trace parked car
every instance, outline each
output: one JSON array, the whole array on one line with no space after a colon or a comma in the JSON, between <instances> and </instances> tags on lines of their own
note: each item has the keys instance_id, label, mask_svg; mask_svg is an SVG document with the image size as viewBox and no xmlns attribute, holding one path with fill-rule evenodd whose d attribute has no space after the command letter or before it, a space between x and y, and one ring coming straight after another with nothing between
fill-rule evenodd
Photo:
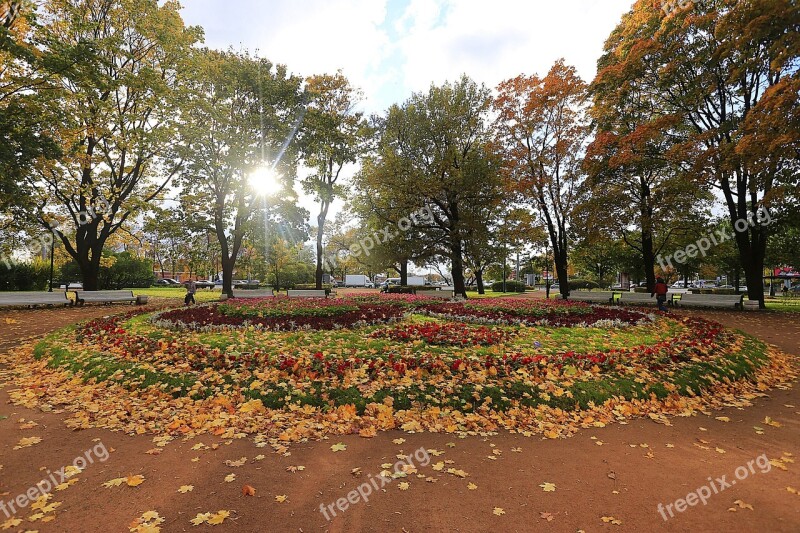
<instances>
[{"instance_id":1,"label":"parked car","mask_svg":"<svg viewBox=\"0 0 800 533\"><path fill-rule=\"evenodd\" d=\"M163 279L156 280L155 285L160 286L172 286L179 285L182 284L178 281L174 279L170 278L163 278Z\"/></svg>"},{"instance_id":2,"label":"parked car","mask_svg":"<svg viewBox=\"0 0 800 533\"><path fill-rule=\"evenodd\" d=\"M692 284L689 282L685 282L682 280L678 280L671 285L672 288L691 288Z\"/></svg>"},{"instance_id":3,"label":"parked car","mask_svg":"<svg viewBox=\"0 0 800 533\"><path fill-rule=\"evenodd\" d=\"M215 282L211 281L203 280L196 280L195 282L196 288L200 289L205 288L213 289L216 285ZM183 285L187 285L189 282L189 280L183 282Z\"/></svg>"}]
</instances>

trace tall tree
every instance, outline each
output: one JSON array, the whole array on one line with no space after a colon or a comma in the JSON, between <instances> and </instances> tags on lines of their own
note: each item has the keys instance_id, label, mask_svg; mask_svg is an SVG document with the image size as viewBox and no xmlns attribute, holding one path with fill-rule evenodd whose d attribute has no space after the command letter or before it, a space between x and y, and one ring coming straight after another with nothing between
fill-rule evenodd
<instances>
[{"instance_id":1,"label":"tall tree","mask_svg":"<svg viewBox=\"0 0 800 533\"><path fill-rule=\"evenodd\" d=\"M707 0L665 13L651 0L638 0L612 33L607 51L611 60L607 65L620 73L620 84L634 81L643 88L663 115L677 118L678 124L669 130L674 137L669 155L673 161L695 177L701 187L717 189L722 197L729 223L736 229L734 236L747 282L749 299L763 303L763 265L770 228L762 223L746 224L750 220L764 220L763 211L789 194L796 194L799 129L797 115L800 68L800 6L792 0Z\"/></svg>"},{"instance_id":2,"label":"tall tree","mask_svg":"<svg viewBox=\"0 0 800 533\"><path fill-rule=\"evenodd\" d=\"M303 132L304 162L313 172L301 182L305 192L314 196L320 207L317 217L316 246L316 287L321 290L323 278L323 241L326 219L333 199L343 194L340 178L345 165L354 164L364 148L367 131L367 125L362 113L354 110L361 98L360 92L353 88L342 72L333 75L319 75L308 78L306 90L310 98Z\"/></svg>"},{"instance_id":3,"label":"tall tree","mask_svg":"<svg viewBox=\"0 0 800 533\"><path fill-rule=\"evenodd\" d=\"M469 211L495 200L499 180L487 122L491 103L489 90L463 75L457 82L431 87L427 93L416 93L400 106L392 105L383 123L376 153L368 167L374 195L396 215L403 217L397 220L398 228L414 229L420 236L415 246L436 246L450 261L455 293L466 297L464 278L464 243L471 229ZM429 216L412 219L409 215L427 210Z\"/></svg>"},{"instance_id":4,"label":"tall tree","mask_svg":"<svg viewBox=\"0 0 800 533\"><path fill-rule=\"evenodd\" d=\"M64 217L67 221L59 235L64 248L79 265L85 290L96 290L103 247L109 237L163 189L181 166L181 162L164 157L176 143L183 67L190 50L201 34L199 29L185 27L176 1L160 2L154 0L46 0L39 8L40 24L35 27L31 40L50 55L50 63L39 70L31 70L31 77L45 79L41 84L32 84L37 102L37 120L50 125L63 157L56 159L43 159L28 176L39 222L49 231L55 218ZM81 60L73 63L76 52L80 50Z\"/></svg>"},{"instance_id":5,"label":"tall tree","mask_svg":"<svg viewBox=\"0 0 800 533\"><path fill-rule=\"evenodd\" d=\"M494 104L498 114L497 123L500 140L506 149L506 172L519 198L541 213L553 249L554 261L562 295L569 295L568 275L567 271L572 211L579 201L583 176L581 163L590 131L587 115L587 86L573 68L559 59L544 78L523 75L500 83Z\"/></svg>"},{"instance_id":6,"label":"tall tree","mask_svg":"<svg viewBox=\"0 0 800 533\"><path fill-rule=\"evenodd\" d=\"M198 51L191 77L192 91L186 113L185 148L181 155L186 159L186 170L181 174L182 200L191 215L192 223L213 232L220 244L223 292L231 297L233 273L246 235L251 228L254 215L260 209L277 208L280 203L294 201L288 182L295 175L295 144L291 142L302 114L300 79L289 75L283 65L275 66L266 59L252 57L247 53L223 52L204 49ZM274 194L268 198L260 196L261 192Z\"/></svg>"}]
</instances>

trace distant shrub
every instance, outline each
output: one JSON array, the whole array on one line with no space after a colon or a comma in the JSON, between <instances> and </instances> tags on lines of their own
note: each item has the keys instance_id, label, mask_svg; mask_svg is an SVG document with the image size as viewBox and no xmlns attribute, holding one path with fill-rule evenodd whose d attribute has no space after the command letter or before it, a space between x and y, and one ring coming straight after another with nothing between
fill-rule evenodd
<instances>
[{"instance_id":1,"label":"distant shrub","mask_svg":"<svg viewBox=\"0 0 800 533\"><path fill-rule=\"evenodd\" d=\"M570 291L582 289L595 289L599 288L598 283L589 280L581 279L574 279L569 281L569 287Z\"/></svg>"},{"instance_id":2,"label":"distant shrub","mask_svg":"<svg viewBox=\"0 0 800 533\"><path fill-rule=\"evenodd\" d=\"M520 293L525 292L525 286L524 282L522 282L511 280L505 280L505 288L506 292L518 292ZM491 285L491 290L494 292L503 292L504 285L503 281L497 281Z\"/></svg>"},{"instance_id":3,"label":"distant shrub","mask_svg":"<svg viewBox=\"0 0 800 533\"><path fill-rule=\"evenodd\" d=\"M44 261L22 262L10 262L6 265L5 263L0 263L3 274L0 278L0 291L39 291L48 289L49 275L49 263Z\"/></svg>"}]
</instances>

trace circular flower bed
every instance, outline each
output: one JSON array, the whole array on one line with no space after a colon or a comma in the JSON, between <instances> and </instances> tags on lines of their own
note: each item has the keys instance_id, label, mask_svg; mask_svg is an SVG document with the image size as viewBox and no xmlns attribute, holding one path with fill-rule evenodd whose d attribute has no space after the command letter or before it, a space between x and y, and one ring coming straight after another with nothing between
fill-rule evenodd
<instances>
[{"instance_id":1,"label":"circular flower bed","mask_svg":"<svg viewBox=\"0 0 800 533\"><path fill-rule=\"evenodd\" d=\"M220 435L255 434L275 445L335 433L356 433L372 437L377 430L398 428L410 431L485 432L502 428L554 438L640 414L661 420L665 413L686 413L736 401L736 397L791 379L797 374L789 359L758 340L701 319L649 315L640 312L575 303L503 300L447 303L410 297L384 299L372 297L328 300L280 299L250 300L166 311L153 316L133 313L94 320L74 329L65 329L20 352L4 372L6 381L13 381L12 401L29 407L64 408L74 412L69 424L75 428L106 427L128 431L187 435L210 432ZM484 323L478 326L453 322L454 318Z\"/></svg>"}]
</instances>

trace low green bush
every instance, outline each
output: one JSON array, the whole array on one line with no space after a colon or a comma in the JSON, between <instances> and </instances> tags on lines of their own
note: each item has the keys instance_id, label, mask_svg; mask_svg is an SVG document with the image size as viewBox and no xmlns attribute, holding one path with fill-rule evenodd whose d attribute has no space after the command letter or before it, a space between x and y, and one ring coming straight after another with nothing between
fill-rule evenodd
<instances>
[{"instance_id":1,"label":"low green bush","mask_svg":"<svg viewBox=\"0 0 800 533\"><path fill-rule=\"evenodd\" d=\"M581 279L574 279L569 281L569 287L570 291L582 289L595 289L599 288L598 283L589 280Z\"/></svg>"},{"instance_id":2,"label":"low green bush","mask_svg":"<svg viewBox=\"0 0 800 533\"><path fill-rule=\"evenodd\" d=\"M525 292L526 287L524 283L519 281L511 280L505 280L505 292L518 292L520 293ZM491 285L491 290L494 292L503 292L504 285L503 281L497 281Z\"/></svg>"}]
</instances>

